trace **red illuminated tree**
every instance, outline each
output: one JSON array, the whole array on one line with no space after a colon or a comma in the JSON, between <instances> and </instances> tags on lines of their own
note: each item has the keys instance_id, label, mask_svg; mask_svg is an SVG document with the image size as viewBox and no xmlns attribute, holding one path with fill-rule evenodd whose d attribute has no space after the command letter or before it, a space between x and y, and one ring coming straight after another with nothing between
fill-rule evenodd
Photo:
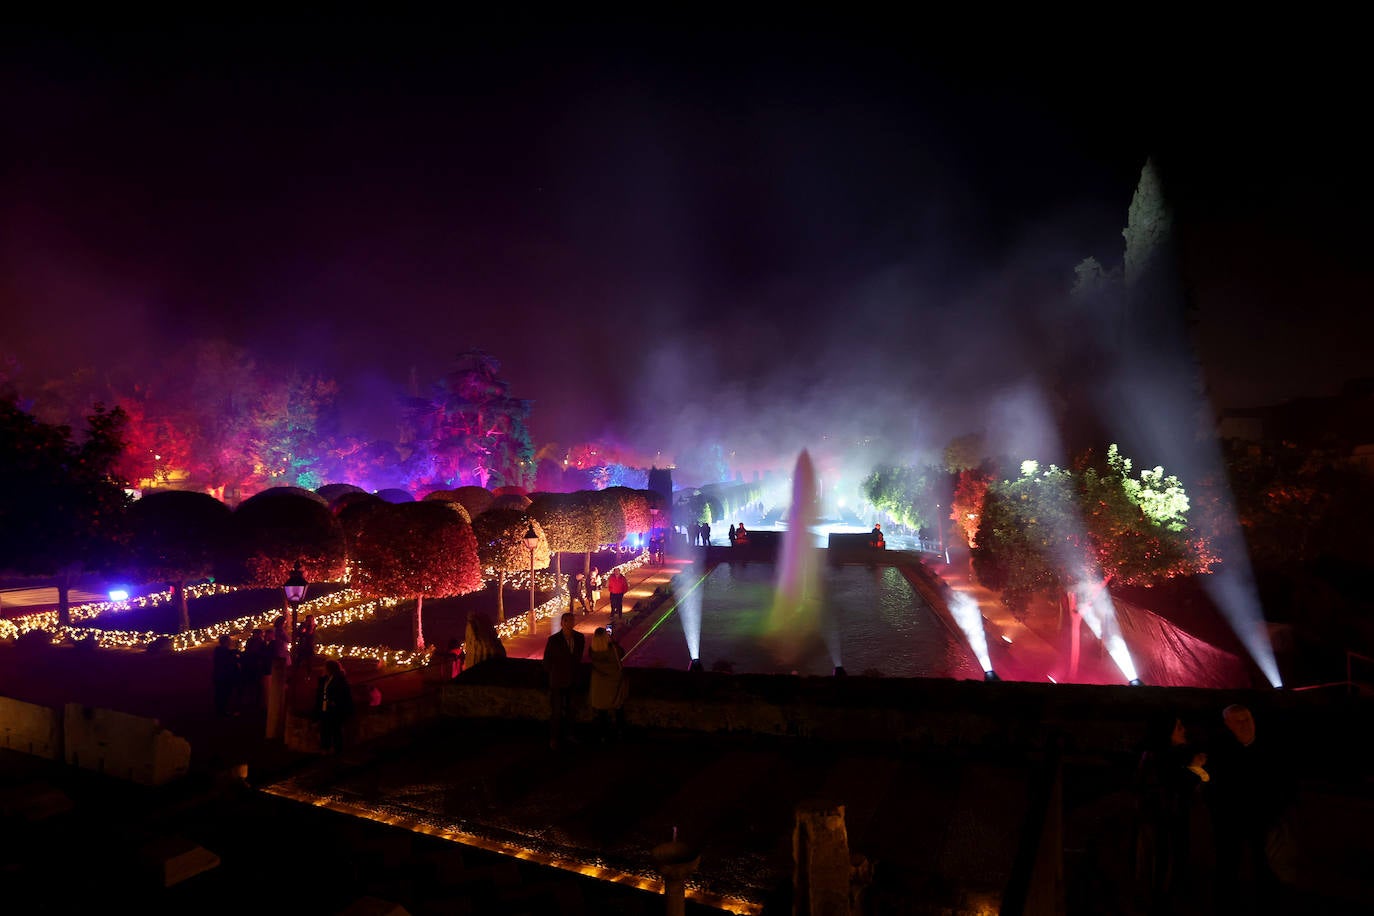
<instances>
[{"instance_id":1,"label":"red illuminated tree","mask_svg":"<svg viewBox=\"0 0 1374 916\"><path fill-rule=\"evenodd\" d=\"M415 601L412 632L415 649L422 650L426 647L423 632L423 602L425 597L442 597L466 594L482 587L483 581L473 530L454 507L443 501L423 501L376 505L361 514L358 532L352 540L355 586L367 596L411 598Z\"/></svg>"},{"instance_id":2,"label":"red illuminated tree","mask_svg":"<svg viewBox=\"0 0 1374 916\"><path fill-rule=\"evenodd\" d=\"M959 471L949 517L962 533L969 548L976 546L976 538L989 485L991 481L991 474L980 468L967 468Z\"/></svg>"},{"instance_id":3,"label":"red illuminated tree","mask_svg":"<svg viewBox=\"0 0 1374 916\"><path fill-rule=\"evenodd\" d=\"M649 495L643 490L637 490L626 487L613 486L601 491L617 501L622 520L621 540L629 533L643 533L650 530L652 519Z\"/></svg>"},{"instance_id":4,"label":"red illuminated tree","mask_svg":"<svg viewBox=\"0 0 1374 916\"><path fill-rule=\"evenodd\" d=\"M194 446L192 432L179 418L168 413L169 404L151 395L146 386L136 385L132 394L118 398L119 405L129 417L125 435L125 449L118 466L121 476L136 485L148 480L154 486L166 484L178 470L184 470L190 465Z\"/></svg>"}]
</instances>

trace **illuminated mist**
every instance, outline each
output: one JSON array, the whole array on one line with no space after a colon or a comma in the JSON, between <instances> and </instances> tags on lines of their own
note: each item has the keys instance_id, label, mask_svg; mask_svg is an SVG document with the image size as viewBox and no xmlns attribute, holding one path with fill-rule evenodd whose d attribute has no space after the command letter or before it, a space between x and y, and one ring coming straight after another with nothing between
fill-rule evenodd
<instances>
[{"instance_id":1,"label":"illuminated mist","mask_svg":"<svg viewBox=\"0 0 1374 916\"><path fill-rule=\"evenodd\" d=\"M697 660L701 658L700 649L702 611L702 585L704 581L703 577L697 579L687 591L677 596L676 603L676 614L682 628L690 659Z\"/></svg>"},{"instance_id":2,"label":"illuminated mist","mask_svg":"<svg viewBox=\"0 0 1374 916\"><path fill-rule=\"evenodd\" d=\"M964 634L983 672L992 670L992 665L988 649L980 606L977 601L965 594L958 592L952 592L949 597L948 605L953 618Z\"/></svg>"}]
</instances>

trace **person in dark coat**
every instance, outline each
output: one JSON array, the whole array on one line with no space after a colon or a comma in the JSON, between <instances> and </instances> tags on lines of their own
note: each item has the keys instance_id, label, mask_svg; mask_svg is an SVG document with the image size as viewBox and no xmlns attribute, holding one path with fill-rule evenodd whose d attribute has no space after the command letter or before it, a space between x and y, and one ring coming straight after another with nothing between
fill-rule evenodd
<instances>
[{"instance_id":1,"label":"person in dark coat","mask_svg":"<svg viewBox=\"0 0 1374 916\"><path fill-rule=\"evenodd\" d=\"M302 675L308 675L313 668L315 656L316 636L316 628L314 615L306 615L302 621L298 624L293 645L294 656L293 665Z\"/></svg>"},{"instance_id":2,"label":"person in dark coat","mask_svg":"<svg viewBox=\"0 0 1374 916\"><path fill-rule=\"evenodd\" d=\"M319 721L321 748L325 754L336 753L342 750L344 725L354 712L351 686L339 662L335 659L328 659L325 664L325 674L318 679L314 709Z\"/></svg>"},{"instance_id":3,"label":"person in dark coat","mask_svg":"<svg viewBox=\"0 0 1374 916\"><path fill-rule=\"evenodd\" d=\"M583 635L576 630L575 614L565 612L560 621L560 631L550 636L546 642L543 655L543 665L548 685L550 710L550 747L555 750L561 748L566 741L570 740L570 719L572 698L584 652L585 642Z\"/></svg>"},{"instance_id":4,"label":"person in dark coat","mask_svg":"<svg viewBox=\"0 0 1374 916\"><path fill-rule=\"evenodd\" d=\"M1194 821L1203 808L1201 790L1211 777L1206 769L1207 755L1190 741L1185 725L1176 715L1168 714L1153 722L1137 767L1137 788L1139 811L1137 839L1137 875L1151 913L1178 913L1197 892L1192 865Z\"/></svg>"},{"instance_id":5,"label":"person in dark coat","mask_svg":"<svg viewBox=\"0 0 1374 916\"><path fill-rule=\"evenodd\" d=\"M265 696L264 680L270 674L271 662L271 648L266 639L264 629L254 629L243 647L241 659L241 682L240 695L244 706L252 711L262 707Z\"/></svg>"},{"instance_id":6,"label":"person in dark coat","mask_svg":"<svg viewBox=\"0 0 1374 916\"><path fill-rule=\"evenodd\" d=\"M213 651L212 670L212 681L215 711L220 716L238 715L231 708L231 701L241 681L240 653L231 636L225 634L220 636L216 647Z\"/></svg>"},{"instance_id":7,"label":"person in dark coat","mask_svg":"<svg viewBox=\"0 0 1374 916\"><path fill-rule=\"evenodd\" d=\"M731 547L735 546L736 540L736 526L732 524L728 527L727 538Z\"/></svg>"},{"instance_id":8,"label":"person in dark coat","mask_svg":"<svg viewBox=\"0 0 1374 916\"><path fill-rule=\"evenodd\" d=\"M585 573L569 573L567 582L569 595L569 613L575 613L580 605L584 614L590 614L591 608L587 598L587 583Z\"/></svg>"},{"instance_id":9,"label":"person in dark coat","mask_svg":"<svg viewBox=\"0 0 1374 916\"><path fill-rule=\"evenodd\" d=\"M1213 814L1217 874L1216 887L1218 907L1237 912L1284 912L1284 884L1293 882L1296 857L1290 825L1290 809L1297 796L1297 783L1286 749L1274 735L1260 736L1250 708L1232 704L1223 711L1224 730L1213 744L1208 767L1211 777L1206 788Z\"/></svg>"}]
</instances>

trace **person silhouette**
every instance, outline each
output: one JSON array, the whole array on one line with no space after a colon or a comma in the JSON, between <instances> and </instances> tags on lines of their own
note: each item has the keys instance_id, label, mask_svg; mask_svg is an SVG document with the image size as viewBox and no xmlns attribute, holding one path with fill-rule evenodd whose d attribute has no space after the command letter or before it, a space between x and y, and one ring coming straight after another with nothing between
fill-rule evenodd
<instances>
[{"instance_id":1,"label":"person silhouette","mask_svg":"<svg viewBox=\"0 0 1374 916\"><path fill-rule=\"evenodd\" d=\"M569 604L569 612L575 614L580 605L584 614L590 614L591 609L587 599L587 588L586 577L584 573L569 573L568 580Z\"/></svg>"},{"instance_id":2,"label":"person silhouette","mask_svg":"<svg viewBox=\"0 0 1374 916\"><path fill-rule=\"evenodd\" d=\"M342 750L344 725L353 714L352 689L339 661L331 658L325 662L325 674L321 675L317 683L314 711L319 723L321 750L327 754L336 754Z\"/></svg>"},{"instance_id":3,"label":"person silhouette","mask_svg":"<svg viewBox=\"0 0 1374 916\"><path fill-rule=\"evenodd\" d=\"M1290 825L1290 809L1297 795L1297 783L1284 746L1276 737L1260 737L1251 709L1235 703L1222 710L1224 728L1209 754L1209 799L1213 813L1216 866L1217 903L1252 912L1285 912L1281 905L1285 884L1294 881L1295 856Z\"/></svg>"},{"instance_id":4,"label":"person silhouette","mask_svg":"<svg viewBox=\"0 0 1374 916\"><path fill-rule=\"evenodd\" d=\"M550 635L545 644L542 660L548 686L550 724L549 741L551 749L560 749L571 737L570 723L572 696L584 651L585 641L583 635L576 630L575 614L568 612L560 617L560 632Z\"/></svg>"}]
</instances>

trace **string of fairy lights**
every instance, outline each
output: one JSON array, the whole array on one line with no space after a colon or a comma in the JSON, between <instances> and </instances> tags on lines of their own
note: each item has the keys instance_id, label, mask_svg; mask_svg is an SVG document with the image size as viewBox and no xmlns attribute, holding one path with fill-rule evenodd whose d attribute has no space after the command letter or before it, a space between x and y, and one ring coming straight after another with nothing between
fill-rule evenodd
<instances>
[{"instance_id":1,"label":"string of fairy lights","mask_svg":"<svg viewBox=\"0 0 1374 916\"><path fill-rule=\"evenodd\" d=\"M277 606L204 627L173 634L145 631L115 630L77 624L135 609L158 607L174 600L175 592L170 588L138 597L81 604L70 608L71 625L60 625L57 610L40 611L0 621L0 640L13 640L32 632L43 632L52 644L91 643L102 649L146 649L160 642L169 650L179 652L216 644L221 635L237 636L261 628L270 628L283 611ZM301 602L297 611L300 615L314 615L317 630L341 627L385 615L407 601L397 596L367 600L358 590L347 588ZM433 650L399 650L383 646L319 644L315 652L326 657L372 660L384 667L414 667L426 664ZM555 592L554 596L535 608L536 623L561 613L565 601L563 576L542 569L534 574L535 589ZM213 583L201 583L184 588L187 600L237 592L238 587ZM528 632L528 614L521 613L496 625L497 637L505 639ZM641 548L617 548L614 552L634 556L613 568L627 574L643 565L649 557ZM530 588L530 573L526 572L506 575L506 587L521 590ZM498 581L494 570L484 570L486 586Z\"/></svg>"}]
</instances>

